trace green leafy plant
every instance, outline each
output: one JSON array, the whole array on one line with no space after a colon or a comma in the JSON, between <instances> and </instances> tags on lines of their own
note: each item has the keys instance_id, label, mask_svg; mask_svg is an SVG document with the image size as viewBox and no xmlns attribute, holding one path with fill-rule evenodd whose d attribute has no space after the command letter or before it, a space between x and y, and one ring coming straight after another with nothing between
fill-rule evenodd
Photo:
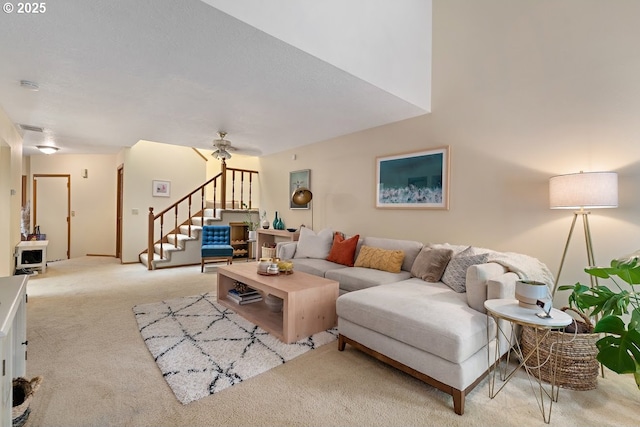
<instances>
[{"instance_id":1,"label":"green leafy plant","mask_svg":"<svg viewBox=\"0 0 640 427\"><path fill-rule=\"evenodd\" d=\"M572 290L568 298L569 305L593 318L601 317L596 323L593 332L606 334L595 343L598 349L597 360L605 366L615 372L621 374L632 373L640 390L640 294L636 288L640 283L640 264L637 256L629 260L612 260L610 267L596 267L586 268L584 272L601 279L609 279L615 284L616 290L600 284L590 287L580 284L560 286L559 290ZM617 280L621 280L630 285L630 289L624 289ZM624 321L628 317L628 324Z\"/></svg>"},{"instance_id":2,"label":"green leafy plant","mask_svg":"<svg viewBox=\"0 0 640 427\"><path fill-rule=\"evenodd\" d=\"M255 211L249 209L246 203L242 203L242 206L245 211L246 217L244 224L247 225L249 231L254 231L258 229L259 223L258 221L254 221L254 216Z\"/></svg>"}]
</instances>

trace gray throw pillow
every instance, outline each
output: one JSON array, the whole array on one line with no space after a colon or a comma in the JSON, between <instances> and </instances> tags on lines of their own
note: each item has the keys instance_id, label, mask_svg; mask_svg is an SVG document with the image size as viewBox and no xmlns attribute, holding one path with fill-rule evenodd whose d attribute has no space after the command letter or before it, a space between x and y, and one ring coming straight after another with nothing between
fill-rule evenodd
<instances>
[{"instance_id":1,"label":"gray throw pillow","mask_svg":"<svg viewBox=\"0 0 640 427\"><path fill-rule=\"evenodd\" d=\"M457 255L450 260L442 277L442 282L451 288L456 292L461 293L466 291L466 274L467 270L471 265L482 264L486 262L488 258L488 254L484 254L467 256L460 256L464 254Z\"/></svg>"},{"instance_id":2,"label":"gray throw pillow","mask_svg":"<svg viewBox=\"0 0 640 427\"><path fill-rule=\"evenodd\" d=\"M411 271L412 276L419 278L427 282L439 282L449 262L453 255L453 250L449 249L435 249L424 247L417 256L412 266Z\"/></svg>"}]
</instances>

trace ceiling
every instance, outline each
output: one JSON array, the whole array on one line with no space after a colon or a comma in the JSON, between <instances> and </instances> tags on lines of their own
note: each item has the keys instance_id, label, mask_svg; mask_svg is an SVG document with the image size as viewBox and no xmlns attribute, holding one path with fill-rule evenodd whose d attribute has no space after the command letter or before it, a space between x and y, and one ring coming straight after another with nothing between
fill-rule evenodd
<instances>
[{"instance_id":1,"label":"ceiling","mask_svg":"<svg viewBox=\"0 0 640 427\"><path fill-rule=\"evenodd\" d=\"M144 140L209 149L219 130L227 131L227 138L243 154L266 155L428 113L430 106L430 3L423 0L403 0L399 3L359 0L321 2L230 0L119 0L107 1L66 0L46 3L47 10L37 16L13 13L0 15L0 105L23 136L24 155L37 154L36 145L56 145L60 154L109 154ZM21 79L38 83L38 92L21 87ZM39 126L44 132L24 131L19 125ZM340 11L335 27L326 25ZM355 31L361 20L362 31Z\"/></svg>"}]
</instances>

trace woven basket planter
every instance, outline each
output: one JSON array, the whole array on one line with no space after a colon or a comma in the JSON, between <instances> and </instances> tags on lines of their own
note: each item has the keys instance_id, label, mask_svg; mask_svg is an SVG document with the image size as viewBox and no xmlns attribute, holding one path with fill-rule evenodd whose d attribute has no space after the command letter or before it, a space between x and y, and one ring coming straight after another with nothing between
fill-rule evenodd
<instances>
[{"instance_id":1,"label":"woven basket planter","mask_svg":"<svg viewBox=\"0 0 640 427\"><path fill-rule=\"evenodd\" d=\"M42 381L42 376L37 376L30 380L21 377L13 379L12 383L13 387L12 427L22 427L27 422L30 412L30 405L33 395L38 389Z\"/></svg>"},{"instance_id":2,"label":"woven basket planter","mask_svg":"<svg viewBox=\"0 0 640 427\"><path fill-rule=\"evenodd\" d=\"M262 247L262 258L274 258L276 255L276 248L274 248Z\"/></svg>"},{"instance_id":3,"label":"woven basket planter","mask_svg":"<svg viewBox=\"0 0 640 427\"><path fill-rule=\"evenodd\" d=\"M526 363L534 375L538 376L544 381L551 383L551 365L557 354L556 380L555 384L560 387L575 390L591 390L596 388L600 367L596 358L598 351L596 344L601 335L592 332L594 327L588 317L568 307L562 307L562 311L571 310L577 313L583 320L586 325L585 329L590 332L576 334L569 332L551 331L540 344L539 351L540 361L545 363L537 367L537 357L534 353ZM535 348L535 330L531 327L522 327L521 347L525 359ZM576 323L582 323L578 319Z\"/></svg>"}]
</instances>

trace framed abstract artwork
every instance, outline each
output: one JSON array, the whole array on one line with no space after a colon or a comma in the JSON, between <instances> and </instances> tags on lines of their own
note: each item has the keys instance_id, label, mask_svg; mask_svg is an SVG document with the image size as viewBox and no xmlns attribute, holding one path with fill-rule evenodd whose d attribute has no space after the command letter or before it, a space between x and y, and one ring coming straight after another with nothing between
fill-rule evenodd
<instances>
[{"instance_id":1,"label":"framed abstract artwork","mask_svg":"<svg viewBox=\"0 0 640 427\"><path fill-rule=\"evenodd\" d=\"M291 196L296 189L300 187L305 187L310 190L310 169L304 169L306 170L301 170L290 172L289 183L289 199L290 209L310 209L309 203L302 205L297 205L291 200Z\"/></svg>"},{"instance_id":2,"label":"framed abstract artwork","mask_svg":"<svg viewBox=\"0 0 640 427\"><path fill-rule=\"evenodd\" d=\"M429 209L449 209L449 178L450 166L449 146L437 148L416 152L376 157L376 208L406 208Z\"/></svg>"},{"instance_id":3,"label":"framed abstract artwork","mask_svg":"<svg viewBox=\"0 0 640 427\"><path fill-rule=\"evenodd\" d=\"M170 197L170 188L171 184L170 181L156 180L152 180L152 197Z\"/></svg>"}]
</instances>

